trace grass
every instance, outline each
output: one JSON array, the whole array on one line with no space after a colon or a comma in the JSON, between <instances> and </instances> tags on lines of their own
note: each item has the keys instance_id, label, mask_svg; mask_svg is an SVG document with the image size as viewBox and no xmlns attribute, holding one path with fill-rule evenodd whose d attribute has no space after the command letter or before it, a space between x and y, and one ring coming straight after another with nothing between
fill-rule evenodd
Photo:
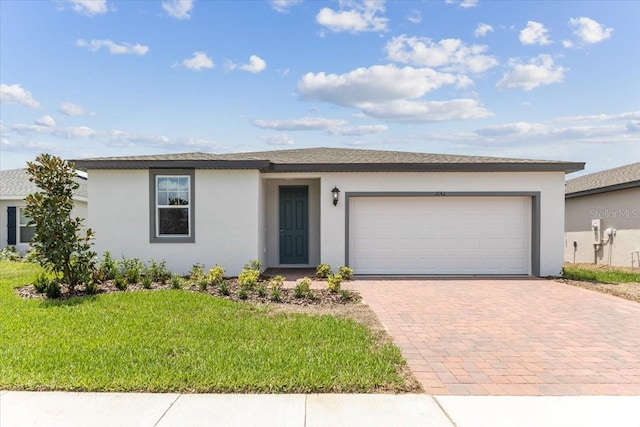
<instances>
[{"instance_id":1,"label":"grass","mask_svg":"<svg viewBox=\"0 0 640 427\"><path fill-rule=\"evenodd\" d=\"M0 389L45 390L184 392L369 392L379 390L402 390L404 381L398 373L404 364L399 349L391 344L382 344L367 327L352 321L329 316L277 313L248 304L232 302L201 294L178 290L118 293L56 301L26 300L19 297L12 288L32 282L40 271L38 266L1 261L0 269Z\"/></svg>"},{"instance_id":2,"label":"grass","mask_svg":"<svg viewBox=\"0 0 640 427\"><path fill-rule=\"evenodd\" d=\"M571 265L565 265L563 272L563 277L567 279L585 281L608 283L640 283L640 272L625 271L612 268L603 269L589 268Z\"/></svg>"}]
</instances>

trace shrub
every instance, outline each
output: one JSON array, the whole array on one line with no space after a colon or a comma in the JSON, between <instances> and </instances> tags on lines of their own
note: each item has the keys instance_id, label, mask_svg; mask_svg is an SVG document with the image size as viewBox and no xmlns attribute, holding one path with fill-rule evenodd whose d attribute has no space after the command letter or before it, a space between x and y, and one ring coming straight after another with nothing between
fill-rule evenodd
<instances>
[{"instance_id":1,"label":"shrub","mask_svg":"<svg viewBox=\"0 0 640 427\"><path fill-rule=\"evenodd\" d=\"M124 276L129 284L134 284L140 282L142 274L145 269L142 261L136 258L131 259L127 259L123 258L122 262L120 264L120 276Z\"/></svg>"},{"instance_id":2,"label":"shrub","mask_svg":"<svg viewBox=\"0 0 640 427\"><path fill-rule=\"evenodd\" d=\"M246 268L245 266L238 277L238 281L242 289L253 289L256 285L260 277L260 272L257 270Z\"/></svg>"},{"instance_id":3,"label":"shrub","mask_svg":"<svg viewBox=\"0 0 640 427\"><path fill-rule=\"evenodd\" d=\"M117 289L123 291L127 289L128 285L127 280L125 277L119 275L115 277L114 282L115 285Z\"/></svg>"},{"instance_id":4,"label":"shrub","mask_svg":"<svg viewBox=\"0 0 640 427\"><path fill-rule=\"evenodd\" d=\"M45 292L46 297L52 299L60 298L61 296L61 290L59 282L56 280L52 280L47 283L46 287Z\"/></svg>"},{"instance_id":5,"label":"shrub","mask_svg":"<svg viewBox=\"0 0 640 427\"><path fill-rule=\"evenodd\" d=\"M244 265L243 269L248 270L254 270L260 272L262 271L262 263L258 260L251 260L249 263Z\"/></svg>"},{"instance_id":6,"label":"shrub","mask_svg":"<svg viewBox=\"0 0 640 427\"><path fill-rule=\"evenodd\" d=\"M307 277L305 277L299 281L296 285L294 289L294 297L297 298L302 298L306 296L312 292L310 292L311 280Z\"/></svg>"},{"instance_id":7,"label":"shrub","mask_svg":"<svg viewBox=\"0 0 640 427\"><path fill-rule=\"evenodd\" d=\"M342 301L348 301L351 299L351 295L349 291L345 289L342 289L340 292Z\"/></svg>"},{"instance_id":8,"label":"shrub","mask_svg":"<svg viewBox=\"0 0 640 427\"><path fill-rule=\"evenodd\" d=\"M115 278L118 273L119 266L118 261L112 258L109 251L104 251L103 258L99 266L99 269L104 275L105 280L111 280L115 279Z\"/></svg>"},{"instance_id":9,"label":"shrub","mask_svg":"<svg viewBox=\"0 0 640 427\"><path fill-rule=\"evenodd\" d=\"M332 273L331 265L327 264L321 264L317 266L316 271L316 276L319 278L325 278L329 277Z\"/></svg>"},{"instance_id":10,"label":"shrub","mask_svg":"<svg viewBox=\"0 0 640 427\"><path fill-rule=\"evenodd\" d=\"M354 270L346 266L343 266L339 268L338 273L343 277L341 278L348 281L351 280L354 274Z\"/></svg>"},{"instance_id":11,"label":"shrub","mask_svg":"<svg viewBox=\"0 0 640 427\"><path fill-rule=\"evenodd\" d=\"M224 280L224 273L225 275L224 269L220 266L216 264L217 265L213 268L209 270L209 280L211 284L216 285L217 285Z\"/></svg>"},{"instance_id":12,"label":"shrub","mask_svg":"<svg viewBox=\"0 0 640 427\"><path fill-rule=\"evenodd\" d=\"M248 298L248 294L246 289L240 289L239 294L238 292L238 297L242 300L246 300Z\"/></svg>"},{"instance_id":13,"label":"shrub","mask_svg":"<svg viewBox=\"0 0 640 427\"><path fill-rule=\"evenodd\" d=\"M271 277L269 280L269 287L272 289L280 289L284 286L285 277L284 277L280 275L276 275L278 276Z\"/></svg>"},{"instance_id":14,"label":"shrub","mask_svg":"<svg viewBox=\"0 0 640 427\"><path fill-rule=\"evenodd\" d=\"M335 293L339 292L341 287L342 277L340 274L336 274L329 276L327 279L327 283L328 289L330 292Z\"/></svg>"},{"instance_id":15,"label":"shrub","mask_svg":"<svg viewBox=\"0 0 640 427\"><path fill-rule=\"evenodd\" d=\"M162 260L159 264L153 259L150 260L150 266L146 270L145 275L150 275L152 281L157 282L164 284L170 279L171 273L167 270L166 265L166 261Z\"/></svg>"},{"instance_id":16,"label":"shrub","mask_svg":"<svg viewBox=\"0 0 640 427\"><path fill-rule=\"evenodd\" d=\"M263 283L261 283L257 285L256 289L258 296L263 297L265 297L267 294L267 288L265 284Z\"/></svg>"},{"instance_id":17,"label":"shrub","mask_svg":"<svg viewBox=\"0 0 640 427\"><path fill-rule=\"evenodd\" d=\"M88 295L95 295L98 291L98 285L95 281L91 280L89 280L85 285L85 289Z\"/></svg>"},{"instance_id":18,"label":"shrub","mask_svg":"<svg viewBox=\"0 0 640 427\"><path fill-rule=\"evenodd\" d=\"M205 278L201 278L198 283L198 288L199 286L200 290L205 291L207 288L209 284L208 280Z\"/></svg>"},{"instance_id":19,"label":"shrub","mask_svg":"<svg viewBox=\"0 0 640 427\"><path fill-rule=\"evenodd\" d=\"M36 264L39 262L37 256L36 252L32 250L28 250L24 257L23 257L22 261L28 263L32 263Z\"/></svg>"},{"instance_id":20,"label":"shrub","mask_svg":"<svg viewBox=\"0 0 640 427\"><path fill-rule=\"evenodd\" d=\"M49 283L49 280L45 273L42 273L38 275L33 284L36 291L36 292L40 293L44 293Z\"/></svg>"},{"instance_id":21,"label":"shrub","mask_svg":"<svg viewBox=\"0 0 640 427\"><path fill-rule=\"evenodd\" d=\"M204 266L201 264L197 263L192 266L189 277L189 279L192 283L199 284L204 278L205 280Z\"/></svg>"},{"instance_id":22,"label":"shrub","mask_svg":"<svg viewBox=\"0 0 640 427\"><path fill-rule=\"evenodd\" d=\"M181 289L183 280L182 279L179 275L175 274L173 276L172 274L170 281L171 281L171 285L173 289Z\"/></svg>"},{"instance_id":23,"label":"shrub","mask_svg":"<svg viewBox=\"0 0 640 427\"><path fill-rule=\"evenodd\" d=\"M7 247L0 250L0 261L5 261L3 260L12 261L20 261L21 258L15 247L16 246L7 246Z\"/></svg>"},{"instance_id":24,"label":"shrub","mask_svg":"<svg viewBox=\"0 0 640 427\"><path fill-rule=\"evenodd\" d=\"M142 278L142 284L145 289L150 289L152 285L152 281L151 277L152 276L146 275Z\"/></svg>"},{"instance_id":25,"label":"shrub","mask_svg":"<svg viewBox=\"0 0 640 427\"><path fill-rule=\"evenodd\" d=\"M270 294L270 299L275 302L279 302L281 299L281 292L280 288L272 288Z\"/></svg>"},{"instance_id":26,"label":"shrub","mask_svg":"<svg viewBox=\"0 0 640 427\"><path fill-rule=\"evenodd\" d=\"M68 284L72 291L78 283L85 283L89 280L95 254L91 249L93 236L91 228L84 229L82 218L71 216L74 205L73 195L80 185L76 182L76 170L73 164L58 157L47 154L41 154L32 162L27 162L27 171L30 181L36 184L40 191L27 195L24 212L30 219L28 225L35 225L35 233L31 245L34 255L40 264Z\"/></svg>"},{"instance_id":27,"label":"shrub","mask_svg":"<svg viewBox=\"0 0 640 427\"><path fill-rule=\"evenodd\" d=\"M218 289L221 294L221 295L228 296L230 293L228 286L228 284L226 281L222 280L222 281L218 283Z\"/></svg>"}]
</instances>

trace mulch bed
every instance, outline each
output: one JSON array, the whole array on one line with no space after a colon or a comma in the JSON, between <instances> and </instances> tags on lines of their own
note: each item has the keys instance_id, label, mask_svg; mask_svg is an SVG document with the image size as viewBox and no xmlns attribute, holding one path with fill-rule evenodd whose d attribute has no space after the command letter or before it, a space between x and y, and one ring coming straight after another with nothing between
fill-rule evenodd
<instances>
[{"instance_id":1,"label":"mulch bed","mask_svg":"<svg viewBox=\"0 0 640 427\"><path fill-rule=\"evenodd\" d=\"M314 295L313 299L306 297L296 298L293 289L286 287L280 288L280 301L273 301L270 297L270 290L267 286L266 296L260 296L255 289L247 292L247 299L240 298L240 286L235 278L227 279L229 295L223 295L217 286L210 286L205 290L201 290L197 285L187 281L182 290L203 293L237 302L245 302L296 305L301 306L336 305L341 305L357 303L361 301L360 295L356 291L348 290L348 298L344 299L341 293L333 293L325 289L311 289L310 292ZM110 280L99 284L97 294L104 294L120 292L152 291L157 290L165 290L173 288L169 283L164 284L155 282L148 289L139 284L129 284L124 291L117 288L114 281ZM73 297L91 296L82 285L77 287L72 291L67 284L61 284L61 299L67 299ZM22 298L31 298L46 299L45 295L36 291L32 284L14 289Z\"/></svg>"}]
</instances>

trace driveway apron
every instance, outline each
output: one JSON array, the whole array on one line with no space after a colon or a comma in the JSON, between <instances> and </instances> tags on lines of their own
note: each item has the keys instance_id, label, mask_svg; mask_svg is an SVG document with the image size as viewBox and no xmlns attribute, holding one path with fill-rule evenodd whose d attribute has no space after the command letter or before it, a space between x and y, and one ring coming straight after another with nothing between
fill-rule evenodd
<instances>
[{"instance_id":1,"label":"driveway apron","mask_svg":"<svg viewBox=\"0 0 640 427\"><path fill-rule=\"evenodd\" d=\"M427 394L446 395L640 395L640 304L612 296L544 279L491 279L359 280L351 283L349 287L359 290L365 301L375 312L407 360L409 366L423 386Z\"/></svg>"}]
</instances>

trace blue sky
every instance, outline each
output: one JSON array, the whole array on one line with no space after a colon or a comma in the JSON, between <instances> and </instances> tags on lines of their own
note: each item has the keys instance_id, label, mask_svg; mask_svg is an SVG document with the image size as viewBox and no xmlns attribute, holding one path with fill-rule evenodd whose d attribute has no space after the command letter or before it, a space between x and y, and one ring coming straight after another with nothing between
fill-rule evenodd
<instances>
[{"instance_id":1,"label":"blue sky","mask_svg":"<svg viewBox=\"0 0 640 427\"><path fill-rule=\"evenodd\" d=\"M43 151L69 158L203 151L220 153L323 146L585 161L587 173L640 161L640 1L499 1L477 0L385 1L221 1L185 0L145 1L81 0L1 1L0 5L1 169L19 168Z\"/></svg>"}]
</instances>

